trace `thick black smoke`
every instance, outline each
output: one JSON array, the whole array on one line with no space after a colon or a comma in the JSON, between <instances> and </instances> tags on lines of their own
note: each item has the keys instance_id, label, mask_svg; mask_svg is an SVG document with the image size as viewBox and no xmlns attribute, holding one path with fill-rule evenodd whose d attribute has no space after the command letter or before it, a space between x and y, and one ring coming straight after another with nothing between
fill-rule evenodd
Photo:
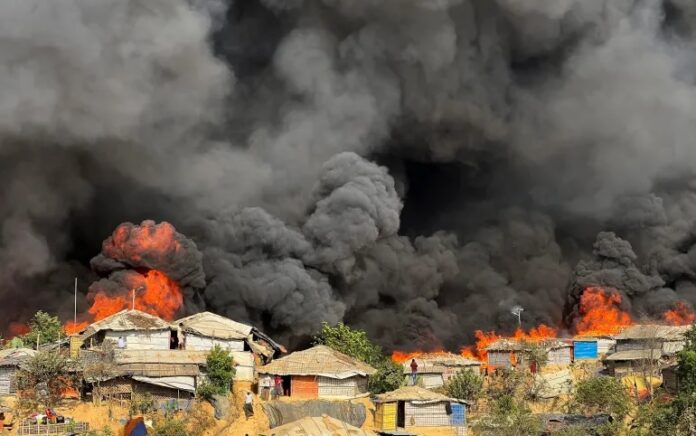
<instances>
[{"instance_id":1,"label":"thick black smoke","mask_svg":"<svg viewBox=\"0 0 696 436\"><path fill-rule=\"evenodd\" d=\"M696 304L696 149L692 143L696 128L696 7L683 0L400 0L157 0L124 2L116 0L10 0L0 5L0 303L22 321L39 307L70 314L72 277L79 276L82 296L94 276L86 266L104 238L122 221L166 220L195 241L203 255L207 288L202 297L207 308L252 323L289 340L313 333L321 321L343 320L366 329L385 346L440 343L453 348L471 339L473 329L513 329L516 321L508 309L523 305L523 322L566 326L583 285L617 286L635 315L651 317L680 299Z\"/></svg>"}]
</instances>

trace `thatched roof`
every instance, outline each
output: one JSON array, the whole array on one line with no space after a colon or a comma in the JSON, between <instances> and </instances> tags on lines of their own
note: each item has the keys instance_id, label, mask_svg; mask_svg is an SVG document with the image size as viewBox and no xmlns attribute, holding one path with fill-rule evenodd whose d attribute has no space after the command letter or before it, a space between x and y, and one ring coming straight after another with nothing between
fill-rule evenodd
<instances>
[{"instance_id":1,"label":"thatched roof","mask_svg":"<svg viewBox=\"0 0 696 436\"><path fill-rule=\"evenodd\" d=\"M451 353L433 353L421 355L415 358L417 364L419 373L430 374L439 374L459 368L463 369L468 368L481 366L481 362L463 357L459 355ZM410 374L411 370L410 365L412 360L408 360L403 363L404 373Z\"/></svg>"},{"instance_id":2,"label":"thatched roof","mask_svg":"<svg viewBox=\"0 0 696 436\"><path fill-rule=\"evenodd\" d=\"M620 340L646 340L655 339L661 341L681 341L685 340L684 334L692 327L690 325L684 326L675 326L643 324L632 326L626 329L621 333L615 336L615 339Z\"/></svg>"},{"instance_id":3,"label":"thatched roof","mask_svg":"<svg viewBox=\"0 0 696 436\"><path fill-rule=\"evenodd\" d=\"M323 345L319 345L306 350L295 352L273 361L269 364L258 369L258 372L264 374L283 375L316 375L339 379L343 379L358 375L365 376L374 374L376 370L370 366L358 360L341 353Z\"/></svg>"},{"instance_id":4,"label":"thatched roof","mask_svg":"<svg viewBox=\"0 0 696 436\"><path fill-rule=\"evenodd\" d=\"M406 386L396 390L375 396L375 402L387 402L406 401L420 403L447 402L456 402L466 404L466 401L450 398L442 394L441 394L416 386Z\"/></svg>"},{"instance_id":5,"label":"thatched roof","mask_svg":"<svg viewBox=\"0 0 696 436\"><path fill-rule=\"evenodd\" d=\"M148 363L171 364L187 364L204 365L206 364L208 352L204 351L180 350L146 350L118 349L114 351L114 359L115 363L120 364Z\"/></svg>"},{"instance_id":6,"label":"thatched roof","mask_svg":"<svg viewBox=\"0 0 696 436\"><path fill-rule=\"evenodd\" d=\"M87 327L81 334L84 339L88 338L101 331L153 331L170 330L170 324L156 316L137 310L124 310L96 322Z\"/></svg>"},{"instance_id":7,"label":"thatched roof","mask_svg":"<svg viewBox=\"0 0 696 436\"><path fill-rule=\"evenodd\" d=\"M234 339L243 340L248 338L252 331L252 327L229 319L210 312L201 312L178 320L172 323L172 326L176 328L181 324L184 331L189 332L203 336L222 339Z\"/></svg>"},{"instance_id":8,"label":"thatched roof","mask_svg":"<svg viewBox=\"0 0 696 436\"><path fill-rule=\"evenodd\" d=\"M37 354L36 350L25 348L12 348L8 349L0 350L0 367L17 366L25 362Z\"/></svg>"},{"instance_id":9,"label":"thatched roof","mask_svg":"<svg viewBox=\"0 0 696 436\"><path fill-rule=\"evenodd\" d=\"M371 431L362 430L349 424L326 415L319 417L306 417L301 419L260 433L261 436L323 436L327 435L336 436L372 436L376 434Z\"/></svg>"}]
</instances>

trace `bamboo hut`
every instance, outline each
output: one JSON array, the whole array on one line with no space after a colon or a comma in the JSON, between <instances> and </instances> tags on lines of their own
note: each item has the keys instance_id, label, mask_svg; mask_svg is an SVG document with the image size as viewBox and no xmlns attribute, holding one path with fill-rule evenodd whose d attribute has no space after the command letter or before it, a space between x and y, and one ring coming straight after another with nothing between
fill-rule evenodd
<instances>
[{"instance_id":1,"label":"bamboo hut","mask_svg":"<svg viewBox=\"0 0 696 436\"><path fill-rule=\"evenodd\" d=\"M0 396L5 396L14 395L16 392L16 374L21 364L32 358L36 354L35 350L24 348L11 348L13 349L0 350Z\"/></svg>"},{"instance_id":2,"label":"bamboo hut","mask_svg":"<svg viewBox=\"0 0 696 436\"><path fill-rule=\"evenodd\" d=\"M466 402L448 397L417 386L407 386L394 391L376 396L373 400L376 406L375 417L375 427L379 430L394 430L398 428L408 429L415 427L456 427L461 428L466 426Z\"/></svg>"},{"instance_id":3,"label":"bamboo hut","mask_svg":"<svg viewBox=\"0 0 696 436\"><path fill-rule=\"evenodd\" d=\"M478 374L481 369L481 362L463 357L452 353L433 353L429 354L424 354L415 358L418 367L417 374L423 386L427 389L434 389L442 386L461 370L471 370ZM410 360L406 360L403 364L405 378L410 381L411 375Z\"/></svg>"}]
</instances>

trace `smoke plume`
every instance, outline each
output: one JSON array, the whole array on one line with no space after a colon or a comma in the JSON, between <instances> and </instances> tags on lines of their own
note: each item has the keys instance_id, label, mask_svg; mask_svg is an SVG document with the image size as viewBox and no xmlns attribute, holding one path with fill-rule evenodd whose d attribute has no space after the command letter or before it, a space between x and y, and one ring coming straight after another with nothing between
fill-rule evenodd
<instances>
[{"instance_id":1,"label":"smoke plume","mask_svg":"<svg viewBox=\"0 0 696 436\"><path fill-rule=\"evenodd\" d=\"M649 318L679 302L696 305L696 149L692 145L696 123L696 8L684 0L517 1L507 0L156 0L150 1L10 0L0 5L0 302L11 314L2 323L23 322L37 309L53 310L66 319L71 315L73 277L78 276L80 311L93 304L95 280L107 289L127 289L134 276L157 270L183 290L183 312L205 308L256 325L290 344L314 333L322 322L344 321L364 329L385 347L437 345L454 349L471 340L475 329L513 330L518 322L509 309L520 304L525 327L541 322L571 329L583 287L604 286L615 289L635 318ZM118 225L147 220L172 223L180 249L135 258L126 244L112 246L122 235L127 242L155 224ZM118 228L99 256L102 240Z\"/></svg>"}]
</instances>

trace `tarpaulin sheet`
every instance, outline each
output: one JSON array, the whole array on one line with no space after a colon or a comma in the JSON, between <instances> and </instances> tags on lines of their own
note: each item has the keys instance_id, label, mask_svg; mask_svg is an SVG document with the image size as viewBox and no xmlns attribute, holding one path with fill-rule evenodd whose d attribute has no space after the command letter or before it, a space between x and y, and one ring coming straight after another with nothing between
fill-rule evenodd
<instances>
[{"instance_id":1,"label":"tarpaulin sheet","mask_svg":"<svg viewBox=\"0 0 696 436\"><path fill-rule=\"evenodd\" d=\"M356 427L361 427L365 421L366 417L366 407L362 404L356 404L345 401L308 400L310 401L294 402L290 403L278 401L274 401L267 403L262 403L265 412L269 419L271 429L300 419L304 417L319 417L326 415L347 423Z\"/></svg>"},{"instance_id":2,"label":"tarpaulin sheet","mask_svg":"<svg viewBox=\"0 0 696 436\"><path fill-rule=\"evenodd\" d=\"M150 384L167 388L191 392L195 392L195 381L193 377L182 376L176 377L153 377L133 376L132 378L137 381Z\"/></svg>"}]
</instances>

